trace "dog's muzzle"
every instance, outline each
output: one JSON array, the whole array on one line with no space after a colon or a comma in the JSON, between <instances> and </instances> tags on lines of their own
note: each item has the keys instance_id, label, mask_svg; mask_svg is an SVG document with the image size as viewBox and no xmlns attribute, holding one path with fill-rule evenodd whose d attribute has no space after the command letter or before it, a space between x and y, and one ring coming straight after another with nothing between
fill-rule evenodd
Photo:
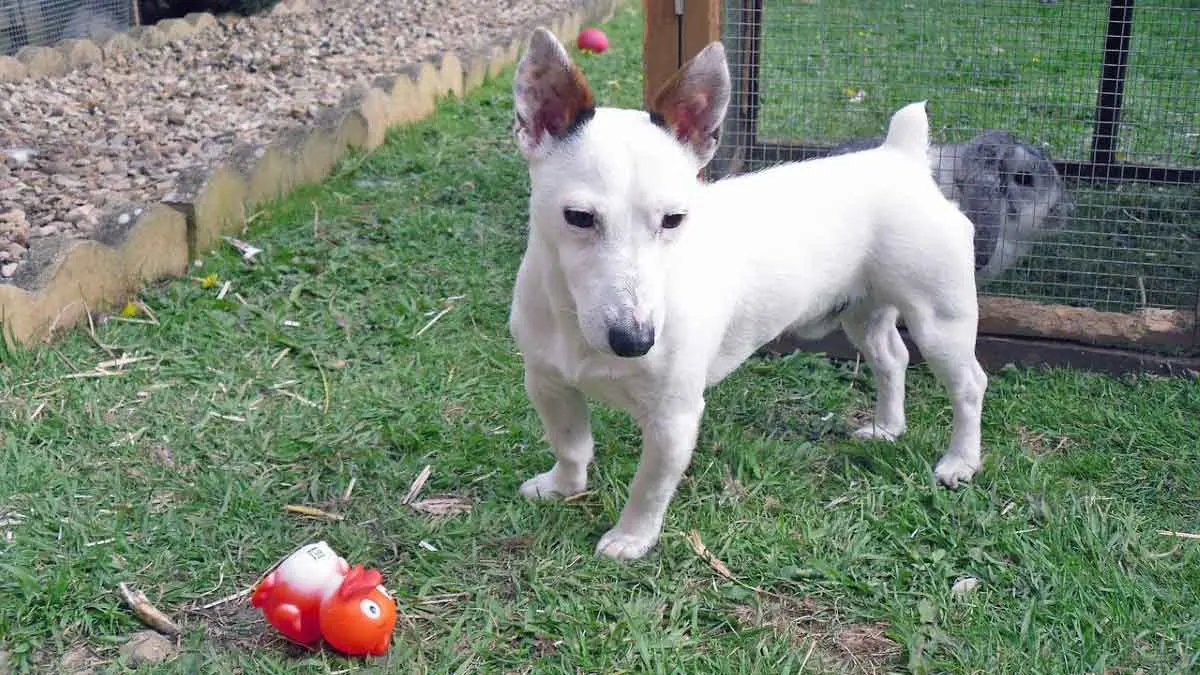
<instances>
[{"instance_id":1,"label":"dog's muzzle","mask_svg":"<svg viewBox=\"0 0 1200 675\"><path fill-rule=\"evenodd\" d=\"M655 340L655 331L652 323L635 322L611 327L608 331L608 340L610 348L617 356L631 358L643 356L653 347Z\"/></svg>"}]
</instances>

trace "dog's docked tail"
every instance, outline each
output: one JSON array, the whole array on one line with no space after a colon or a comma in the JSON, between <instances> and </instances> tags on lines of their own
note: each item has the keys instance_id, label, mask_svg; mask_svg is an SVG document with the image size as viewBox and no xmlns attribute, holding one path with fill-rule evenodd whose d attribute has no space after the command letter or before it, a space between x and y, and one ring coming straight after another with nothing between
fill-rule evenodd
<instances>
[{"instance_id":1,"label":"dog's docked tail","mask_svg":"<svg viewBox=\"0 0 1200 675\"><path fill-rule=\"evenodd\" d=\"M929 124L925 107L927 101L919 101L903 107L892 116L884 146L893 149L910 156L923 162L927 162L927 153L929 142Z\"/></svg>"}]
</instances>

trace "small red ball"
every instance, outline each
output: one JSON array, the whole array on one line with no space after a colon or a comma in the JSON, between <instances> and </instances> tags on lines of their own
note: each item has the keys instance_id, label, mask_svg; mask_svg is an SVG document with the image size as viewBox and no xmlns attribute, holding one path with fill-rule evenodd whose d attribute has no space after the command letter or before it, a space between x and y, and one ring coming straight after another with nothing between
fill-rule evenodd
<instances>
[{"instance_id":1,"label":"small red ball","mask_svg":"<svg viewBox=\"0 0 1200 675\"><path fill-rule=\"evenodd\" d=\"M596 28L589 27L582 30L579 35L577 41L577 47L582 51L599 54L605 52L608 48L608 38L604 32Z\"/></svg>"}]
</instances>

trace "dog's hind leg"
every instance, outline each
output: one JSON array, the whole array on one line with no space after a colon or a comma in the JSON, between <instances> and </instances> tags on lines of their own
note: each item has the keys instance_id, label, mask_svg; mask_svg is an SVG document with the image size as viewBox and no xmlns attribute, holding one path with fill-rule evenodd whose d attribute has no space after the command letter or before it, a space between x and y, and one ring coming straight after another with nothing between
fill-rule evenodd
<instances>
[{"instance_id":1,"label":"dog's hind leg","mask_svg":"<svg viewBox=\"0 0 1200 675\"><path fill-rule=\"evenodd\" d=\"M906 326L925 360L936 377L948 389L953 409L952 431L949 447L937 463L934 472L939 483L954 488L960 482L969 481L981 466L981 426L982 404L988 378L975 357L977 321L976 301L971 287L972 297L964 297L950 309L946 307L923 306L905 314Z\"/></svg>"},{"instance_id":2,"label":"dog's hind leg","mask_svg":"<svg viewBox=\"0 0 1200 675\"><path fill-rule=\"evenodd\" d=\"M909 353L897 329L898 310L891 306L875 307L865 305L849 309L842 317L842 326L845 333L858 350L863 353L875 379L877 397L874 416L871 423L855 431L855 437L893 440L904 432L906 428L904 405L905 391L905 372L909 359Z\"/></svg>"},{"instance_id":3,"label":"dog's hind leg","mask_svg":"<svg viewBox=\"0 0 1200 675\"><path fill-rule=\"evenodd\" d=\"M530 499L545 499L570 496L583 491L586 486L588 464L593 460L594 448L589 413L585 397L581 392L560 382L556 378L526 369L525 384L528 395L539 415L556 460L552 468L525 481L520 488L521 494Z\"/></svg>"}]
</instances>

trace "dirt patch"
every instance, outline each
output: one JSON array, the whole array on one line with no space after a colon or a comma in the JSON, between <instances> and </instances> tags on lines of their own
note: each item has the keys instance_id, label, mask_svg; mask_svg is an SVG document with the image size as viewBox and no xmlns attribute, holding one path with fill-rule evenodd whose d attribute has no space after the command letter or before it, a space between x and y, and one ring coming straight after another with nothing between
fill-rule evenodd
<instances>
[{"instance_id":1,"label":"dirt patch","mask_svg":"<svg viewBox=\"0 0 1200 675\"><path fill-rule=\"evenodd\" d=\"M107 661L99 656L88 646L84 644L79 644L69 648L62 656L57 658L57 664L53 671L62 675L92 675L99 672L101 666L105 665ZM50 666L50 661L39 665Z\"/></svg>"},{"instance_id":2,"label":"dirt patch","mask_svg":"<svg viewBox=\"0 0 1200 675\"><path fill-rule=\"evenodd\" d=\"M451 423L456 422L466 414L467 408L461 403L455 402L444 405L442 409L442 417L446 422Z\"/></svg>"},{"instance_id":3,"label":"dirt patch","mask_svg":"<svg viewBox=\"0 0 1200 675\"><path fill-rule=\"evenodd\" d=\"M1017 425L1016 434L1020 447L1035 455L1045 455L1063 452L1071 447L1071 440L1066 436L1034 431L1022 425Z\"/></svg>"},{"instance_id":4,"label":"dirt patch","mask_svg":"<svg viewBox=\"0 0 1200 675\"><path fill-rule=\"evenodd\" d=\"M150 456L153 462L167 468L171 469L175 468L176 464L172 450L167 445L156 445L150 451Z\"/></svg>"},{"instance_id":5,"label":"dirt patch","mask_svg":"<svg viewBox=\"0 0 1200 675\"><path fill-rule=\"evenodd\" d=\"M536 637L532 647L532 653L535 658L552 657L558 653L558 642L552 639L545 637Z\"/></svg>"},{"instance_id":6,"label":"dirt patch","mask_svg":"<svg viewBox=\"0 0 1200 675\"><path fill-rule=\"evenodd\" d=\"M266 622L260 610L250 605L248 598L243 598L206 610L197 610L191 613L192 617L201 619L204 626L204 641L222 650L235 651L252 651L265 649L283 653L297 657L310 653L305 648L286 639Z\"/></svg>"},{"instance_id":7,"label":"dirt patch","mask_svg":"<svg viewBox=\"0 0 1200 675\"><path fill-rule=\"evenodd\" d=\"M144 630L133 634L125 644L120 647L120 654L125 663L133 667L138 667L145 664L159 664L171 659L178 651L177 647L170 639L152 630Z\"/></svg>"},{"instance_id":8,"label":"dirt patch","mask_svg":"<svg viewBox=\"0 0 1200 675\"><path fill-rule=\"evenodd\" d=\"M883 666L892 662L901 652L900 646L883 633L889 627L885 622L873 623L850 624L843 627L836 632L834 639L843 656L854 664L856 670L860 672L879 672Z\"/></svg>"},{"instance_id":9,"label":"dirt patch","mask_svg":"<svg viewBox=\"0 0 1200 675\"><path fill-rule=\"evenodd\" d=\"M871 674L887 672L901 654L900 646L884 634L889 625L883 622L867 623L843 623L839 621L836 612L820 606L809 597L782 600L776 599L765 600L757 606L743 605L736 607L733 614L742 627L771 628L782 638L786 638L805 651L812 649L810 664L827 671L843 673L867 673Z\"/></svg>"},{"instance_id":10,"label":"dirt patch","mask_svg":"<svg viewBox=\"0 0 1200 675\"><path fill-rule=\"evenodd\" d=\"M815 442L832 437L844 437L850 432L841 416L822 407L811 395L794 395L781 397L765 404L733 411L733 421L746 427L748 433L758 437L784 441L803 440Z\"/></svg>"},{"instance_id":11,"label":"dirt patch","mask_svg":"<svg viewBox=\"0 0 1200 675\"><path fill-rule=\"evenodd\" d=\"M870 424L873 419L873 412L868 409L854 408L847 412L844 418L845 423L848 428L856 430Z\"/></svg>"},{"instance_id":12,"label":"dirt patch","mask_svg":"<svg viewBox=\"0 0 1200 675\"><path fill-rule=\"evenodd\" d=\"M532 534L524 534L499 540L495 545L497 554L505 556L521 553L531 545L534 539Z\"/></svg>"},{"instance_id":13,"label":"dirt patch","mask_svg":"<svg viewBox=\"0 0 1200 675\"><path fill-rule=\"evenodd\" d=\"M740 481L732 475L731 469L726 464L722 478L722 493L721 497L722 501L740 502L745 498L747 491Z\"/></svg>"}]
</instances>

